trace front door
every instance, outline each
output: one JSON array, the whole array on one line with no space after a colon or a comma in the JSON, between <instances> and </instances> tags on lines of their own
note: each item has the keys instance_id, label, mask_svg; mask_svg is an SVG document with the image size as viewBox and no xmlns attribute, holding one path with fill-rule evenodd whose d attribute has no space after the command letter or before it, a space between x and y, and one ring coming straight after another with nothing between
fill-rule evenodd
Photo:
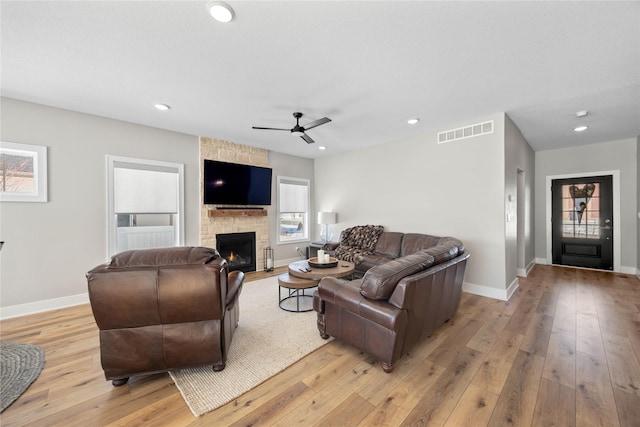
<instances>
[{"instance_id":1,"label":"front door","mask_svg":"<svg viewBox=\"0 0 640 427\"><path fill-rule=\"evenodd\" d=\"M613 270L613 209L612 176L590 177L552 180L552 258L554 264L609 270Z\"/></svg>"}]
</instances>

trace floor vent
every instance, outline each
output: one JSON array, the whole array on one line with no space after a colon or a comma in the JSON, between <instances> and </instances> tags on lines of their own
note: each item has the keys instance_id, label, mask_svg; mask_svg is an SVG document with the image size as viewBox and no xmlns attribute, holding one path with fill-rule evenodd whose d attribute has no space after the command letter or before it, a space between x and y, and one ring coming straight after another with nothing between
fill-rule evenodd
<instances>
[{"instance_id":1,"label":"floor vent","mask_svg":"<svg viewBox=\"0 0 640 427\"><path fill-rule=\"evenodd\" d=\"M438 133L437 140L438 144L459 140L478 136L493 133L494 125L494 121L492 120L486 122L480 123Z\"/></svg>"}]
</instances>

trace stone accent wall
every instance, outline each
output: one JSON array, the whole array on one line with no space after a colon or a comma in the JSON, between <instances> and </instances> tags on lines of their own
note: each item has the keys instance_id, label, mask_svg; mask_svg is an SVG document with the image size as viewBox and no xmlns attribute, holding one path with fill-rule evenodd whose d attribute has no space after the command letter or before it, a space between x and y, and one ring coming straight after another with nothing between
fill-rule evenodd
<instances>
[{"instance_id":1,"label":"stone accent wall","mask_svg":"<svg viewBox=\"0 0 640 427\"><path fill-rule=\"evenodd\" d=\"M216 248L216 234L244 232L256 232L256 270L261 271L264 267L264 248L269 246L269 216L255 217L220 217L212 218L208 217L208 211L216 208L216 205L203 205L203 159L224 161L226 162L268 167L268 150L257 148L211 138L200 137L200 194L201 218L200 245Z\"/></svg>"}]
</instances>

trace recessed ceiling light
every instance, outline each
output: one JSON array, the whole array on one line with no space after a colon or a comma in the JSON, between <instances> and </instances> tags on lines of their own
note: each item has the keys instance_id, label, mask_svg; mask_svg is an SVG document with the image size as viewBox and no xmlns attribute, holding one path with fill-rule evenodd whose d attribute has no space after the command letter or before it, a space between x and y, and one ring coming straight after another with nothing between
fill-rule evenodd
<instances>
[{"instance_id":1,"label":"recessed ceiling light","mask_svg":"<svg viewBox=\"0 0 640 427\"><path fill-rule=\"evenodd\" d=\"M419 121L419 119L417 118L412 118L407 121L408 124L417 124Z\"/></svg>"},{"instance_id":2,"label":"recessed ceiling light","mask_svg":"<svg viewBox=\"0 0 640 427\"><path fill-rule=\"evenodd\" d=\"M573 130L577 132L582 132L588 129L588 126L577 126L579 127L575 127Z\"/></svg>"},{"instance_id":3,"label":"recessed ceiling light","mask_svg":"<svg viewBox=\"0 0 640 427\"><path fill-rule=\"evenodd\" d=\"M208 3L208 8L209 12L214 19L219 22L226 23L231 21L234 17L234 10L230 6L225 3L221 2Z\"/></svg>"},{"instance_id":4,"label":"recessed ceiling light","mask_svg":"<svg viewBox=\"0 0 640 427\"><path fill-rule=\"evenodd\" d=\"M166 104L154 104L154 107L159 110L164 111L166 111L170 109L170 106Z\"/></svg>"},{"instance_id":5,"label":"recessed ceiling light","mask_svg":"<svg viewBox=\"0 0 640 427\"><path fill-rule=\"evenodd\" d=\"M318 149L321 150L326 150L327 147L325 146L319 146Z\"/></svg>"},{"instance_id":6,"label":"recessed ceiling light","mask_svg":"<svg viewBox=\"0 0 640 427\"><path fill-rule=\"evenodd\" d=\"M581 111L576 112L576 117L585 117L587 116L589 112L585 110Z\"/></svg>"}]
</instances>

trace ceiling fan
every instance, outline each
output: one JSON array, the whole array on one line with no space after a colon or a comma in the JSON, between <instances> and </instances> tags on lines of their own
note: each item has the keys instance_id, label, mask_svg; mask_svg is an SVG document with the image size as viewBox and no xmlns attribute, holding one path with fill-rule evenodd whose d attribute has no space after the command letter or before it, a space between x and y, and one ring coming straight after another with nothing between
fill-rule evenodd
<instances>
[{"instance_id":1,"label":"ceiling fan","mask_svg":"<svg viewBox=\"0 0 640 427\"><path fill-rule=\"evenodd\" d=\"M311 129L331 121L332 120L326 117L311 122L304 126L300 126L299 119L304 115L300 112L294 112L293 116L296 120L296 124L293 128L289 129L280 128L260 127L253 126L253 129L269 130L273 130L290 131L291 135L300 136L303 140L309 144L316 142L305 133L305 132Z\"/></svg>"}]
</instances>

